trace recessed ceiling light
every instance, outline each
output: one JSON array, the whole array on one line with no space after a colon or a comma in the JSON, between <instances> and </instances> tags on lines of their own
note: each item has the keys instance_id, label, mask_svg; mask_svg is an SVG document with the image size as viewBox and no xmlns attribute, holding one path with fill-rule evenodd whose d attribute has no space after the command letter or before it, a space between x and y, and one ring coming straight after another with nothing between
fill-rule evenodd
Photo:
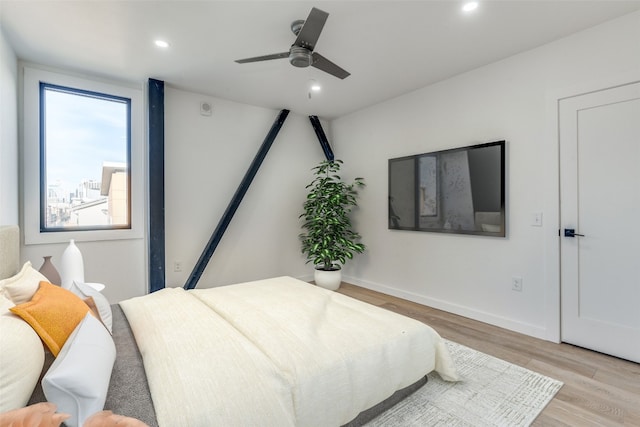
<instances>
[{"instance_id":1,"label":"recessed ceiling light","mask_svg":"<svg viewBox=\"0 0 640 427\"><path fill-rule=\"evenodd\" d=\"M308 94L308 98L311 99L312 97L312 93L319 93L321 90L321 85L314 79L310 79L309 82L308 88L309 88Z\"/></svg>"},{"instance_id":2,"label":"recessed ceiling light","mask_svg":"<svg viewBox=\"0 0 640 427\"><path fill-rule=\"evenodd\" d=\"M470 1L468 2L467 2L463 5L462 10L465 12L469 12L473 11L477 9L479 4L478 3L477 1Z\"/></svg>"},{"instance_id":3,"label":"recessed ceiling light","mask_svg":"<svg viewBox=\"0 0 640 427\"><path fill-rule=\"evenodd\" d=\"M163 48L167 48L169 47L169 43L163 40L157 39L159 40L155 40L155 42L154 42L157 47Z\"/></svg>"}]
</instances>

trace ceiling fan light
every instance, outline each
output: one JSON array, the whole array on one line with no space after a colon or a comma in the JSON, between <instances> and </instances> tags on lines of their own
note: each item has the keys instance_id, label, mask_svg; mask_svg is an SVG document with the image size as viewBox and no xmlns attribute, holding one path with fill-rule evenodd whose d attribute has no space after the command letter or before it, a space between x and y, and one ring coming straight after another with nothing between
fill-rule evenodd
<instances>
[{"instance_id":1,"label":"ceiling fan light","mask_svg":"<svg viewBox=\"0 0 640 427\"><path fill-rule=\"evenodd\" d=\"M296 46L292 46L289 56L289 60L292 65L303 68L311 65L313 61L311 52L307 49L302 47Z\"/></svg>"}]
</instances>

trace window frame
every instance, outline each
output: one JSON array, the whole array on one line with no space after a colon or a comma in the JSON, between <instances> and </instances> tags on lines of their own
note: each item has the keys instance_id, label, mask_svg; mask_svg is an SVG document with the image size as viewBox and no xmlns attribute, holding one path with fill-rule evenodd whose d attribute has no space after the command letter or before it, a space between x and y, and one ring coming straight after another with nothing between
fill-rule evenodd
<instances>
[{"instance_id":1,"label":"window frame","mask_svg":"<svg viewBox=\"0 0 640 427\"><path fill-rule=\"evenodd\" d=\"M23 78L23 224L25 245L68 242L71 238L78 241L93 241L143 238L145 229L144 208L145 169L144 150L145 146L143 89L122 84L101 81L24 66ZM115 98L130 99L129 146L129 224L126 228L120 227L98 228L44 229L43 210L46 205L43 198L47 189L41 190L47 178L43 175L42 139L41 94L41 83L70 89L77 92L95 93Z\"/></svg>"},{"instance_id":2,"label":"window frame","mask_svg":"<svg viewBox=\"0 0 640 427\"><path fill-rule=\"evenodd\" d=\"M54 84L40 81L39 85L40 97L39 101L40 127L40 221L40 232L47 233L63 232L71 230L76 231L125 229L131 229L131 181L130 177L131 165L131 102L130 98ZM61 227L46 227L46 207L48 207L48 195L49 191L47 177L47 135L46 131L47 117L47 105L45 105L47 91L53 91L70 95L88 97L101 100L120 103L125 106L126 122L126 152L127 176L127 224L75 226L68 229Z\"/></svg>"}]
</instances>

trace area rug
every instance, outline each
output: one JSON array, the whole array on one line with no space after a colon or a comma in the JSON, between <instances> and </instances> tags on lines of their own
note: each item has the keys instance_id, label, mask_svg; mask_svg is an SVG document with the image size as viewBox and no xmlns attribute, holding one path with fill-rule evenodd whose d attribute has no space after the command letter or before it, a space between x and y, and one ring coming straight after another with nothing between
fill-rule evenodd
<instances>
[{"instance_id":1,"label":"area rug","mask_svg":"<svg viewBox=\"0 0 640 427\"><path fill-rule=\"evenodd\" d=\"M456 364L462 381L454 383L443 381L435 372L429 375L427 384L410 396L368 423L367 427L446 426L466 427L495 426L529 426L564 384L559 381L447 340L447 345Z\"/></svg>"}]
</instances>

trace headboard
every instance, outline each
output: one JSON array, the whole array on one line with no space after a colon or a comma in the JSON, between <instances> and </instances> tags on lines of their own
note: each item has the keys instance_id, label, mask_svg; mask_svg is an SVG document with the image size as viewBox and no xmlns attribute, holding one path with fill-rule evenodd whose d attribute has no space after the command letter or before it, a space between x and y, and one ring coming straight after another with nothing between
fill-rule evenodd
<instances>
[{"instance_id":1,"label":"headboard","mask_svg":"<svg viewBox=\"0 0 640 427\"><path fill-rule=\"evenodd\" d=\"M6 226L0 226L0 280L15 275L20 269L19 249L20 245L19 232L19 227L16 225L10 225Z\"/></svg>"}]
</instances>

